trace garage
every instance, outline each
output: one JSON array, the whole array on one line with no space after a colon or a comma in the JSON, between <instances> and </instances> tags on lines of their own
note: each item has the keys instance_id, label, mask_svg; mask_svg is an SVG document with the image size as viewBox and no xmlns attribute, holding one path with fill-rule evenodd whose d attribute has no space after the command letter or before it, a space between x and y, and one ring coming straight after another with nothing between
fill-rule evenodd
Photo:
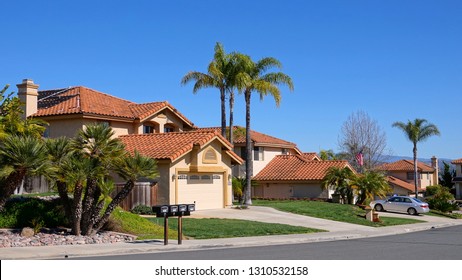
<instances>
[{"instance_id":1,"label":"garage","mask_svg":"<svg viewBox=\"0 0 462 280\"><path fill-rule=\"evenodd\" d=\"M196 203L196 209L198 210L224 208L224 204L223 173L180 173L178 176L178 204L187 203Z\"/></svg>"}]
</instances>

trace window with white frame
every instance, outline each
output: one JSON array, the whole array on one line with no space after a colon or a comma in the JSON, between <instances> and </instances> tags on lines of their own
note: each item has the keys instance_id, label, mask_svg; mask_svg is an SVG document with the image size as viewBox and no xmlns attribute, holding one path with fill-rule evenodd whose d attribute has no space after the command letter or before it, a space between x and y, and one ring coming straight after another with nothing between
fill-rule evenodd
<instances>
[{"instance_id":1,"label":"window with white frame","mask_svg":"<svg viewBox=\"0 0 462 280\"><path fill-rule=\"evenodd\" d=\"M264 159L264 148L262 147L254 147L254 156L253 160L256 161L263 161Z\"/></svg>"}]
</instances>

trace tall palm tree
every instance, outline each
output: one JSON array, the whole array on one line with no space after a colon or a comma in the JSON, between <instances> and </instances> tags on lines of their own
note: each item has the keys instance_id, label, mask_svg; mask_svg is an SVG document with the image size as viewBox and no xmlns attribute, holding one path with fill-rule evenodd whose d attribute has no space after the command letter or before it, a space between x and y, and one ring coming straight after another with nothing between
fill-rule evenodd
<instances>
[{"instance_id":1,"label":"tall palm tree","mask_svg":"<svg viewBox=\"0 0 462 280\"><path fill-rule=\"evenodd\" d=\"M418 198L418 183L417 152L417 143L424 141L430 137L436 135L440 135L438 128L434 124L430 123L425 119L415 119L412 123L409 119L407 123L401 122L396 122L391 126L401 129L404 133L407 138L413 143L413 149L414 171L414 176L415 194Z\"/></svg>"},{"instance_id":2,"label":"tall palm tree","mask_svg":"<svg viewBox=\"0 0 462 280\"><path fill-rule=\"evenodd\" d=\"M345 201L349 204L353 203L354 194L353 193L352 182L355 178L355 174L350 168L346 167L342 168L338 167L332 167L328 169L328 170L322 182L321 186L324 190L333 187L335 188L335 193L337 193L342 197L343 201Z\"/></svg>"},{"instance_id":3,"label":"tall palm tree","mask_svg":"<svg viewBox=\"0 0 462 280\"><path fill-rule=\"evenodd\" d=\"M209 64L207 73L192 71L188 72L181 80L181 84L184 85L192 81L196 81L193 88L193 93L197 93L199 89L208 88L218 88L220 92L221 116L221 130L222 136L226 138L226 93L231 91L232 85L230 84L229 77L232 66L230 60L230 56L226 54L223 45L217 42L214 49L215 52L213 60Z\"/></svg>"},{"instance_id":4,"label":"tall palm tree","mask_svg":"<svg viewBox=\"0 0 462 280\"><path fill-rule=\"evenodd\" d=\"M278 106L280 105L281 97L279 85L287 85L292 92L293 86L292 79L287 75L281 72L273 72L267 73L268 70L275 67L280 68L282 67L281 63L276 59L271 57L267 57L255 62L247 55L239 55L239 64L242 70L236 76L236 86L240 92L244 94L246 106L246 184L244 194L245 198L244 205L252 205L251 196L252 159L252 146L250 134L251 112L250 114L252 92L259 92L261 101L267 95L272 96Z\"/></svg>"}]
</instances>

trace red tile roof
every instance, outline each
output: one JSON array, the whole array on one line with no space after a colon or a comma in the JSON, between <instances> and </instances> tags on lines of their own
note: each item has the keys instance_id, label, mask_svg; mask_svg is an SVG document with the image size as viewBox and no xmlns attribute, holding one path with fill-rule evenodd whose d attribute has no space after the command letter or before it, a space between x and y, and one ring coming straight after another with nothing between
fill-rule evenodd
<instances>
[{"instance_id":1,"label":"red tile roof","mask_svg":"<svg viewBox=\"0 0 462 280\"><path fill-rule=\"evenodd\" d=\"M139 104L116 97L81 86L76 86L62 89L39 91L38 102L38 111L34 116L38 117L62 115L77 114L89 114L98 115L104 117L112 117L123 118L133 120L142 120L165 109L171 110L175 113L186 123L194 128L194 124L181 114L171 105L167 101L159 102L155 102Z\"/></svg>"},{"instance_id":2,"label":"red tile roof","mask_svg":"<svg viewBox=\"0 0 462 280\"><path fill-rule=\"evenodd\" d=\"M307 159L305 155L278 155L269 162L253 179L260 181L309 181L314 180L318 181L323 179L328 169L332 167L337 167L341 168L348 167L354 170L348 163L347 161L339 160L334 161L326 160L325 161L311 160Z\"/></svg>"},{"instance_id":3,"label":"red tile roof","mask_svg":"<svg viewBox=\"0 0 462 280\"><path fill-rule=\"evenodd\" d=\"M413 161L405 159L390 163L386 163L376 168L379 170L388 171L414 171L414 165ZM434 172L435 170L434 168L428 165L421 162L417 162L418 171L421 172Z\"/></svg>"},{"instance_id":4,"label":"red tile roof","mask_svg":"<svg viewBox=\"0 0 462 280\"><path fill-rule=\"evenodd\" d=\"M284 148L294 149L299 155L302 152L297 148L296 144L291 142L287 141L268 135L252 130L250 131L251 141L258 146L274 146ZM246 140L245 133L245 127L238 126L234 126L234 144L245 144ZM198 128L201 129L207 129L205 130L213 129L221 132L221 127L210 127L208 128Z\"/></svg>"},{"instance_id":5,"label":"red tile roof","mask_svg":"<svg viewBox=\"0 0 462 280\"><path fill-rule=\"evenodd\" d=\"M201 147L206 144L216 139L218 139L223 144L225 152L230 155L233 161L239 164L243 163L242 159L232 151L232 147L230 143L215 131L211 130L210 131L203 130L199 131L180 132L164 133L158 133L134 135L124 135L119 137L126 147L126 150L132 153L136 150L141 154L159 160L164 160L164 159L173 161L189 152L197 145Z\"/></svg>"},{"instance_id":6,"label":"red tile roof","mask_svg":"<svg viewBox=\"0 0 462 280\"><path fill-rule=\"evenodd\" d=\"M462 158L454 160L450 163L455 164L462 164Z\"/></svg>"},{"instance_id":7,"label":"red tile roof","mask_svg":"<svg viewBox=\"0 0 462 280\"><path fill-rule=\"evenodd\" d=\"M387 181L388 179L389 184L395 185L408 190L412 192L415 192L415 188L414 184L409 183L393 176L387 176ZM418 188L418 192L424 190L419 187Z\"/></svg>"}]
</instances>

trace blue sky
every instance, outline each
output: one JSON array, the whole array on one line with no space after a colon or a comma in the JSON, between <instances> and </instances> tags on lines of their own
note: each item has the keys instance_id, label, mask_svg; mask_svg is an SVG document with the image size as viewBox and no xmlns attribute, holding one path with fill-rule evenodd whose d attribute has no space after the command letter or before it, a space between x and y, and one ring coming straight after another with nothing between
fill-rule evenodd
<instances>
[{"instance_id":1,"label":"blue sky","mask_svg":"<svg viewBox=\"0 0 462 280\"><path fill-rule=\"evenodd\" d=\"M304 0L284 1L186 1L1 1L0 85L11 84L11 89L24 78L31 78L43 89L49 89L81 85L135 102L168 101L198 126L220 126L219 96L217 90L204 90L193 96L192 85L180 86L180 79L191 69L204 72L213 55L213 48L216 42L221 42L227 52L237 51L250 55L255 60L269 56L279 59L283 65L282 71L291 76L295 87L293 92L282 86L282 105L277 109L274 101L268 98L261 102L255 93L252 103L252 129L296 143L302 151L338 150L338 139L341 126L351 113L362 110L378 123L387 136L388 147L393 155L412 156L412 145L397 128L392 128L392 122L425 118L440 128L441 136L431 138L419 145L419 157L462 158L462 131L459 124L462 84L462 1L452 1L377 1L373 0L355 1L308 1ZM237 96L235 113L236 124L245 125L244 97Z\"/></svg>"}]
</instances>

